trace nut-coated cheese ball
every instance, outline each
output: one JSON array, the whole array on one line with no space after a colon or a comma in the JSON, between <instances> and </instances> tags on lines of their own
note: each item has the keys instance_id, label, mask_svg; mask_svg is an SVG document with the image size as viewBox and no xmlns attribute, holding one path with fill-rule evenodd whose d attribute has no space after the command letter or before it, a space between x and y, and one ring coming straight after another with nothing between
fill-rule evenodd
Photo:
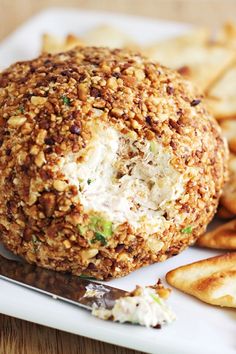
<instances>
[{"instance_id":1,"label":"nut-coated cheese ball","mask_svg":"<svg viewBox=\"0 0 236 354\"><path fill-rule=\"evenodd\" d=\"M54 55L43 55L34 60L17 63L0 73L0 238L7 248L29 261L43 267L103 279L122 276L142 266L163 260L177 254L195 241L205 230L216 210L226 175L227 149L216 121L208 114L201 97L194 87L175 72L156 63L152 63L138 54L122 50L111 50L104 48L85 47Z\"/></svg>"}]
</instances>

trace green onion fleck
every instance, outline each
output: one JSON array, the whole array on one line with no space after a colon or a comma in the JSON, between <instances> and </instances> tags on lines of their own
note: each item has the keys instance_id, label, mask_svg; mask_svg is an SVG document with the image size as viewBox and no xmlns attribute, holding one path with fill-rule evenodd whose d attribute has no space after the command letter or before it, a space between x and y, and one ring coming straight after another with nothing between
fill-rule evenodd
<instances>
[{"instance_id":1,"label":"green onion fleck","mask_svg":"<svg viewBox=\"0 0 236 354\"><path fill-rule=\"evenodd\" d=\"M32 235L32 242L34 251L35 253L38 249L41 241L34 235Z\"/></svg>"},{"instance_id":2,"label":"green onion fleck","mask_svg":"<svg viewBox=\"0 0 236 354\"><path fill-rule=\"evenodd\" d=\"M23 106L21 104L19 107L20 114L21 112L23 114L25 111Z\"/></svg>"},{"instance_id":3,"label":"green onion fleck","mask_svg":"<svg viewBox=\"0 0 236 354\"><path fill-rule=\"evenodd\" d=\"M81 236L84 236L87 230L87 228L85 226L77 225L77 227Z\"/></svg>"},{"instance_id":4,"label":"green onion fleck","mask_svg":"<svg viewBox=\"0 0 236 354\"><path fill-rule=\"evenodd\" d=\"M34 235L32 235L32 243L35 244L38 242L38 238Z\"/></svg>"},{"instance_id":5,"label":"green onion fleck","mask_svg":"<svg viewBox=\"0 0 236 354\"><path fill-rule=\"evenodd\" d=\"M91 215L89 220L89 224L85 226L79 225L78 223L77 227L81 236L84 236L87 231L89 230L93 231L95 236L91 241L91 243L96 243L94 242L99 241L104 245L108 244L106 238L111 236L112 234L112 222L106 220L101 217L95 215Z\"/></svg>"},{"instance_id":6,"label":"green onion fleck","mask_svg":"<svg viewBox=\"0 0 236 354\"><path fill-rule=\"evenodd\" d=\"M192 233L192 228L193 230L192 226L189 226L185 228L180 231L185 234L189 234Z\"/></svg>"},{"instance_id":7,"label":"green onion fleck","mask_svg":"<svg viewBox=\"0 0 236 354\"><path fill-rule=\"evenodd\" d=\"M105 237L111 236L112 234L112 222L108 221L101 217L97 216L91 216L90 218L90 222L89 226L91 230L95 232L99 232L101 234Z\"/></svg>"},{"instance_id":8,"label":"green onion fleck","mask_svg":"<svg viewBox=\"0 0 236 354\"><path fill-rule=\"evenodd\" d=\"M66 96L61 96L62 100L64 105L70 106L71 102L70 98L69 98Z\"/></svg>"},{"instance_id":9,"label":"green onion fleck","mask_svg":"<svg viewBox=\"0 0 236 354\"><path fill-rule=\"evenodd\" d=\"M89 226L92 231L96 231L97 225L99 222L101 218L97 216L93 215L91 216L90 217L90 221Z\"/></svg>"},{"instance_id":10,"label":"green onion fleck","mask_svg":"<svg viewBox=\"0 0 236 354\"><path fill-rule=\"evenodd\" d=\"M112 222L103 220L102 228L102 232L104 236L108 236L107 237L112 235Z\"/></svg>"},{"instance_id":11,"label":"green onion fleck","mask_svg":"<svg viewBox=\"0 0 236 354\"><path fill-rule=\"evenodd\" d=\"M87 183L89 186L92 182L92 180L90 179L89 180L88 178Z\"/></svg>"},{"instance_id":12,"label":"green onion fleck","mask_svg":"<svg viewBox=\"0 0 236 354\"><path fill-rule=\"evenodd\" d=\"M150 295L153 299L155 302L156 302L160 305L162 305L161 301L158 296L154 294L150 294Z\"/></svg>"},{"instance_id":13,"label":"green onion fleck","mask_svg":"<svg viewBox=\"0 0 236 354\"><path fill-rule=\"evenodd\" d=\"M106 244L107 246L107 241L106 239L101 233L95 232L95 236L91 241L91 243L95 243L97 241L101 242L101 244L105 246Z\"/></svg>"},{"instance_id":14,"label":"green onion fleck","mask_svg":"<svg viewBox=\"0 0 236 354\"><path fill-rule=\"evenodd\" d=\"M155 141L150 141L150 151L153 153L157 153L157 145Z\"/></svg>"},{"instance_id":15,"label":"green onion fleck","mask_svg":"<svg viewBox=\"0 0 236 354\"><path fill-rule=\"evenodd\" d=\"M96 280L96 278L92 277L82 274L79 276L79 278L91 280Z\"/></svg>"}]
</instances>

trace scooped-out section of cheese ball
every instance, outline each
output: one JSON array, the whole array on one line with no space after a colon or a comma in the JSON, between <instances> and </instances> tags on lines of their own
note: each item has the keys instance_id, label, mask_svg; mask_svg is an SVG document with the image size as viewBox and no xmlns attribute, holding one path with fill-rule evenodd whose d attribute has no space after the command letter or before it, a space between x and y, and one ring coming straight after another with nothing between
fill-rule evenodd
<instances>
[{"instance_id":1,"label":"scooped-out section of cheese ball","mask_svg":"<svg viewBox=\"0 0 236 354\"><path fill-rule=\"evenodd\" d=\"M0 236L5 246L28 261L44 267L102 279L122 276L142 266L163 260L178 253L194 242L205 229L214 215L226 176L227 149L216 121L209 115L199 92L188 82L175 72L160 65L152 63L138 54L127 51L90 47L79 47L68 52L54 55L43 55L31 61L16 63L0 74Z\"/></svg>"}]
</instances>

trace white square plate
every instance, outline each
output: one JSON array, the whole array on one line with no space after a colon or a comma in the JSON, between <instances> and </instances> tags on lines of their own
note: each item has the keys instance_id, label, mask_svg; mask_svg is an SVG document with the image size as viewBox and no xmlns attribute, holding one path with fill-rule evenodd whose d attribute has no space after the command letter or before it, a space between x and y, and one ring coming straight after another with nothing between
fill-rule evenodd
<instances>
[{"instance_id":1,"label":"white square plate","mask_svg":"<svg viewBox=\"0 0 236 354\"><path fill-rule=\"evenodd\" d=\"M217 308L203 303L174 289L169 301L177 316L176 322L159 330L145 328L133 325L124 325L103 321L93 317L86 311L74 306L62 302L10 283L0 280L0 312L5 314L69 332L150 353L167 354L197 354L201 353L208 354L236 354L236 314L234 310ZM61 35L69 33L81 34L88 29L98 24L110 24L125 31L141 44L180 34L189 29L188 25L162 21L154 21L140 18L108 13L52 8L31 19L3 42L0 47L0 67L4 67L18 60L31 58L38 55L41 43L40 39L43 32ZM160 264L156 264L139 270L124 278L111 281L110 284L124 289L130 290L134 288L136 284L145 285L153 284L160 276L163 280L167 271L184 264L218 254L216 252L194 248L190 248L178 256ZM5 252L2 247L0 251Z\"/></svg>"}]
</instances>

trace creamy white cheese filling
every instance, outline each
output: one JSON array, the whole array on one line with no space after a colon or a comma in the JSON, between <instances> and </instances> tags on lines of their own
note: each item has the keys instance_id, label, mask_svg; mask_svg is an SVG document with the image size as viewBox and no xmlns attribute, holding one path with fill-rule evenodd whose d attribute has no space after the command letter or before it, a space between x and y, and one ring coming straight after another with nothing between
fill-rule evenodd
<instances>
[{"instance_id":1,"label":"creamy white cheese filling","mask_svg":"<svg viewBox=\"0 0 236 354\"><path fill-rule=\"evenodd\" d=\"M140 295L136 296L131 296L123 297L115 301L114 307L110 310L100 307L94 306L92 312L93 315L102 319L106 320L111 318L115 321L123 323L126 322L143 325L147 327L154 327L160 325L167 324L173 322L176 318L175 314L172 311L162 298L160 298L153 288L146 287L144 288L140 288Z\"/></svg>"},{"instance_id":2,"label":"creamy white cheese filling","mask_svg":"<svg viewBox=\"0 0 236 354\"><path fill-rule=\"evenodd\" d=\"M69 183L78 187L80 200L86 212L98 212L112 222L114 226L127 222L136 230L141 229L149 235L163 229L164 214L163 210L168 208L169 203L180 197L184 190L183 176L169 164L172 156L170 151L155 141L150 141L122 134L113 127L101 123L93 125L91 142L80 153L71 153L61 159L60 169L64 174Z\"/></svg>"}]
</instances>

